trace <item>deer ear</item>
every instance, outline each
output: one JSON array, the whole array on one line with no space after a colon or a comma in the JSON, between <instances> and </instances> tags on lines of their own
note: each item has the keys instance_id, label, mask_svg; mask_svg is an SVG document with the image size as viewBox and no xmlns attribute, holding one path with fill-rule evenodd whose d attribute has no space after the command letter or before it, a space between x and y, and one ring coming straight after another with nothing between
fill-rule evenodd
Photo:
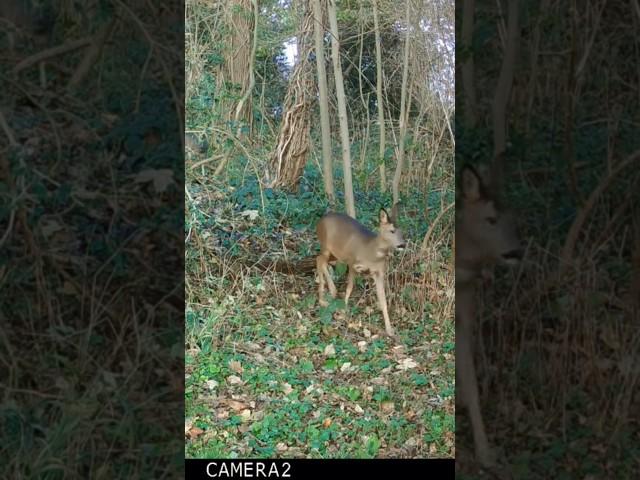
<instances>
[{"instance_id":1,"label":"deer ear","mask_svg":"<svg viewBox=\"0 0 640 480\"><path fill-rule=\"evenodd\" d=\"M479 176L473 167L465 166L461 173L461 190L462 194L465 199L474 201L479 199L481 196L481 181Z\"/></svg>"},{"instance_id":2,"label":"deer ear","mask_svg":"<svg viewBox=\"0 0 640 480\"><path fill-rule=\"evenodd\" d=\"M390 217L386 210L383 208L381 208L379 214L380 225L381 224L385 224L390 223Z\"/></svg>"}]
</instances>

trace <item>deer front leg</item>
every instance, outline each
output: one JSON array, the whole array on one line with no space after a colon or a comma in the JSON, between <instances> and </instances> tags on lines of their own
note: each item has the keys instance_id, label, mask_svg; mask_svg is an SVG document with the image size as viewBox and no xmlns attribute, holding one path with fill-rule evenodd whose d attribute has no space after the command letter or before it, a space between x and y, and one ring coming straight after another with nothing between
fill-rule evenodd
<instances>
[{"instance_id":1,"label":"deer front leg","mask_svg":"<svg viewBox=\"0 0 640 480\"><path fill-rule=\"evenodd\" d=\"M473 355L473 329L475 317L473 305L474 299L473 290L469 291L464 288L458 288L456 298L456 374L459 391L457 396L467 409L471 423L476 457L483 466L488 468L495 465L495 459L489 445L480 408L476 373Z\"/></svg>"},{"instance_id":2,"label":"deer front leg","mask_svg":"<svg viewBox=\"0 0 640 480\"><path fill-rule=\"evenodd\" d=\"M353 289L354 283L355 274L355 270L353 266L349 266L348 271L347 285L345 293L345 306L347 305L348 301Z\"/></svg>"},{"instance_id":3,"label":"deer front leg","mask_svg":"<svg viewBox=\"0 0 640 480\"><path fill-rule=\"evenodd\" d=\"M384 284L384 276L381 272L377 272L373 274L374 278L379 307L382 311L383 316L385 324L385 329L387 334L391 337L395 336L394 330L391 325L387 308L387 304L386 300Z\"/></svg>"},{"instance_id":4,"label":"deer front leg","mask_svg":"<svg viewBox=\"0 0 640 480\"><path fill-rule=\"evenodd\" d=\"M319 279L318 293L319 299L319 304L322 306L327 306L328 302L324 299L325 275L326 263L326 259L323 255L319 255L316 260L317 268L317 272Z\"/></svg>"}]
</instances>

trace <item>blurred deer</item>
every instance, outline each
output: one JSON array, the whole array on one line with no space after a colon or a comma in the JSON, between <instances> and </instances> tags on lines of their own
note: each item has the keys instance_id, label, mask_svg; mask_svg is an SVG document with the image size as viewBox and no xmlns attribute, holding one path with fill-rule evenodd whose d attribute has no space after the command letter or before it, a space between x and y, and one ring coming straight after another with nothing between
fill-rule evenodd
<instances>
[{"instance_id":1,"label":"blurred deer","mask_svg":"<svg viewBox=\"0 0 640 480\"><path fill-rule=\"evenodd\" d=\"M324 298L325 278L331 295L334 299L337 292L327 266L332 259L348 264L348 275L345 296L346 305L352 291L356 273L367 273L371 275L375 283L378 302L384 319L386 333L391 337L395 336L389 317L385 292L385 282L388 258L396 248L402 250L406 245L401 231L396 225L397 209L397 203L392 209L390 216L384 208L379 211L380 230L378 234L371 231L348 215L336 213L329 213L322 218L317 225L317 233L320 244L320 252L316 261L319 280L319 304L326 307L327 303Z\"/></svg>"},{"instance_id":2,"label":"blurred deer","mask_svg":"<svg viewBox=\"0 0 640 480\"><path fill-rule=\"evenodd\" d=\"M496 194L473 167L464 167L461 173L460 197L457 203L455 268L456 282L456 373L459 390L456 397L466 407L471 421L476 457L484 467L488 467L494 464L495 460L488 441L480 409L477 381L473 353L474 330L477 314L476 309L475 288L477 279L485 274L486 270L497 264L516 265L523 256L512 215L499 204Z\"/></svg>"}]
</instances>

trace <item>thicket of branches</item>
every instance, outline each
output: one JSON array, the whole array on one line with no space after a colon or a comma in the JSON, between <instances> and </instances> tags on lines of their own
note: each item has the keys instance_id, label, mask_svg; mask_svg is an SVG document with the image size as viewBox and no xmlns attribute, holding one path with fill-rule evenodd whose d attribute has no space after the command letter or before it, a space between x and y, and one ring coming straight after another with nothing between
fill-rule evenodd
<instances>
[{"instance_id":1,"label":"thicket of branches","mask_svg":"<svg viewBox=\"0 0 640 480\"><path fill-rule=\"evenodd\" d=\"M589 460L603 465L590 473L609 477L626 475L639 463L625 460L640 411L637 392L638 370L630 367L638 359L638 251L640 244L638 221L639 154L637 101L640 90L637 71L639 11L634 3L614 5L601 1L578 4L548 0L536 4L520 2L513 84L506 113L507 139L504 173L511 204L519 208L524 237L528 240L526 263L501 284L485 292L486 327L479 343L484 398L501 398L501 403L485 402L487 421L510 463L522 461L541 478L553 476L562 463ZM501 64L507 52L507 2L483 3L464 2L465 8L457 10L459 72L456 94L456 153L460 162L485 162L495 154L492 111ZM461 429L460 444L466 446L470 438ZM473 33L465 35L465 21Z\"/></svg>"}]
</instances>

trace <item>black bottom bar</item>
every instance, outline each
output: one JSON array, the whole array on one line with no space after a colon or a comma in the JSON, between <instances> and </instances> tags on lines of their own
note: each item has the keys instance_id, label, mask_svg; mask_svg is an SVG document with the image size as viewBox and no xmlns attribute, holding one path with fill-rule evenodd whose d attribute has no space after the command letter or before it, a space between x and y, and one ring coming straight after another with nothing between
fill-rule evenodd
<instances>
[{"instance_id":1,"label":"black bottom bar","mask_svg":"<svg viewBox=\"0 0 640 480\"><path fill-rule=\"evenodd\" d=\"M374 459L370 460L348 459L292 459L288 460L232 459L186 459L186 479L227 479L262 478L305 479L316 478L331 479L333 475L339 475L338 479L344 477L387 479L405 478L409 474L418 474L421 479L446 479L455 477L455 459Z\"/></svg>"}]
</instances>

